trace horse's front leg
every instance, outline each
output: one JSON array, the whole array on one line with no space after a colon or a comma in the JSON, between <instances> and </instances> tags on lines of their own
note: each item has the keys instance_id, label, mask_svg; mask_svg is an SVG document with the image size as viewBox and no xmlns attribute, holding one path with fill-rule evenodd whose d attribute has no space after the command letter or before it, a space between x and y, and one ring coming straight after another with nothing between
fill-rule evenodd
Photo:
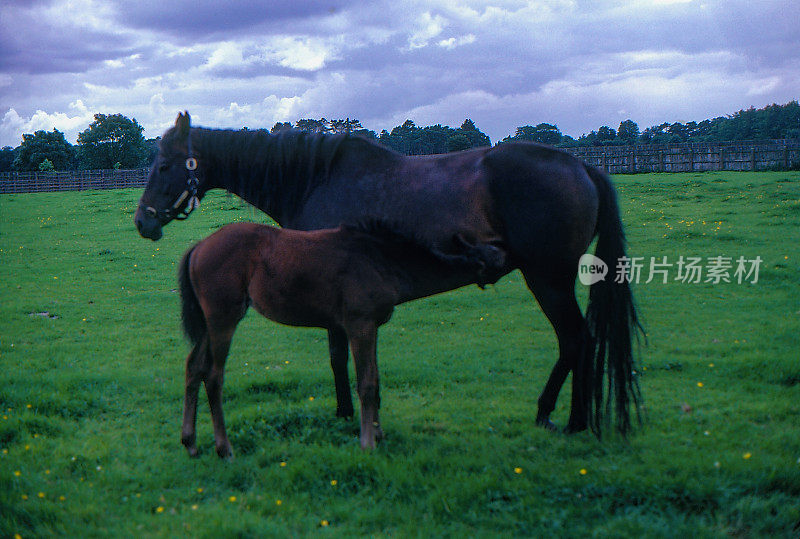
<instances>
[{"instance_id":1,"label":"horse's front leg","mask_svg":"<svg viewBox=\"0 0 800 539\"><path fill-rule=\"evenodd\" d=\"M204 338L194 346L187 358L186 363L184 410L181 440L191 457L198 456L198 451L196 445L196 424L198 395L200 383L207 376L210 365L207 349L207 339Z\"/></svg>"},{"instance_id":2,"label":"horse's front leg","mask_svg":"<svg viewBox=\"0 0 800 539\"><path fill-rule=\"evenodd\" d=\"M329 341L330 362L334 377L337 402L336 416L341 417L350 418L354 416L354 411L350 388L348 369L347 365L349 352L347 335L345 331L339 328L328 329Z\"/></svg>"},{"instance_id":3,"label":"horse's front leg","mask_svg":"<svg viewBox=\"0 0 800 539\"><path fill-rule=\"evenodd\" d=\"M383 436L379 421L380 396L379 391L379 379L376 355L377 339L377 325L373 322L364 322L347 329L355 363L357 376L357 389L361 404L361 428L360 441L362 449L373 449Z\"/></svg>"}]
</instances>

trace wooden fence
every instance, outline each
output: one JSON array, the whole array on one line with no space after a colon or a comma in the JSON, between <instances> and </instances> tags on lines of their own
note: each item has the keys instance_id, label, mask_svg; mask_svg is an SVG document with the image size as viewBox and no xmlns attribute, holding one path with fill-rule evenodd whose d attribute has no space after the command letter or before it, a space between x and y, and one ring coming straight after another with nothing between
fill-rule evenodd
<instances>
[{"instance_id":1,"label":"wooden fence","mask_svg":"<svg viewBox=\"0 0 800 539\"><path fill-rule=\"evenodd\" d=\"M575 156L612 174L648 172L741 171L774 170L787 170L800 167L800 140L775 140L771 141L717 143L696 143L568 148L564 149Z\"/></svg>"},{"instance_id":2,"label":"wooden fence","mask_svg":"<svg viewBox=\"0 0 800 539\"><path fill-rule=\"evenodd\" d=\"M775 140L769 141L718 143L703 143L565 148L567 152L612 174L650 172L737 171L784 170L800 168L800 140ZM54 191L73 191L95 189L110 189L134 187L145 187L149 169L129 170L100 170L49 172L21 172L0 173L0 194Z\"/></svg>"},{"instance_id":3,"label":"wooden fence","mask_svg":"<svg viewBox=\"0 0 800 539\"><path fill-rule=\"evenodd\" d=\"M112 189L145 186L149 169L136 169L132 170L90 170L47 172L20 172L0 173L0 194L60 191L77 191L95 189Z\"/></svg>"}]
</instances>

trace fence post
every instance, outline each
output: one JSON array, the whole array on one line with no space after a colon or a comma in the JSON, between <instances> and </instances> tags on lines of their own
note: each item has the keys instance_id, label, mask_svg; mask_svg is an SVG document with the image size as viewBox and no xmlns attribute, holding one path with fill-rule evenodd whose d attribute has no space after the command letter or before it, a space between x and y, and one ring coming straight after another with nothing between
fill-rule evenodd
<instances>
[{"instance_id":1,"label":"fence post","mask_svg":"<svg viewBox=\"0 0 800 539\"><path fill-rule=\"evenodd\" d=\"M756 171L756 149L757 148L753 147L751 153L751 171Z\"/></svg>"},{"instance_id":2,"label":"fence post","mask_svg":"<svg viewBox=\"0 0 800 539\"><path fill-rule=\"evenodd\" d=\"M784 163L784 168L785 170L789 170L790 166L789 153L788 143L785 139L784 142L784 147L783 151Z\"/></svg>"}]
</instances>

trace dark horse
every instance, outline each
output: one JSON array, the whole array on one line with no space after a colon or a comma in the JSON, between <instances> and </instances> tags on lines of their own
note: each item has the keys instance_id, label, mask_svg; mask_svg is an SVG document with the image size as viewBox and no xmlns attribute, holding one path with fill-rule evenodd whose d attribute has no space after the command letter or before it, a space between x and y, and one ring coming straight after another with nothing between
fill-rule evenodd
<instances>
[{"instance_id":1,"label":"dark horse","mask_svg":"<svg viewBox=\"0 0 800 539\"><path fill-rule=\"evenodd\" d=\"M191 456L197 455L195 426L199 385L204 379L211 410L217 452L221 458L232 455L225 429L221 398L225 362L235 329L250 305L267 318L287 325L320 327L345 333L352 351L357 372L357 390L361 403L361 447L371 449L382 436L378 413L380 403L376 345L378 327L388 321L396 304L474 283L481 285L494 282L505 273L505 254L498 248L486 245L470 246L457 237L464 250L461 254L449 255L422 244L412 236L380 223L365 227L345 227L306 232L249 223L237 223L225 226L190 249L181 262L179 274L184 330L194 346L187 359L182 441Z\"/></svg>"},{"instance_id":2,"label":"dark horse","mask_svg":"<svg viewBox=\"0 0 800 539\"><path fill-rule=\"evenodd\" d=\"M268 214L285 228L315 230L368 219L400 223L427 244L448 255L459 252L458 237L468 244L495 246L507 253L507 270L518 269L556 331L559 347L558 359L538 401L537 424L554 429L549 417L570 370L573 374L571 410L566 430L573 433L590 427L599 435L602 425L614 414L618 430L624 434L631 428L630 407L639 412L639 397L631 343L640 330L631 291L625 279L608 278L591 286L585 319L574 296L579 259L596 236L595 254L613 268L625 252L625 241L615 190L607 175L566 153L538 144L511 143L445 155L405 157L359 137L285 132L214 130L191 127L188 113L179 115L174 127L165 132L134 220L141 235L157 241L169 220L185 218L209 189L219 188L234 193ZM347 367L348 341L342 329L329 329L330 360L335 379L338 416L353 416Z\"/></svg>"}]
</instances>

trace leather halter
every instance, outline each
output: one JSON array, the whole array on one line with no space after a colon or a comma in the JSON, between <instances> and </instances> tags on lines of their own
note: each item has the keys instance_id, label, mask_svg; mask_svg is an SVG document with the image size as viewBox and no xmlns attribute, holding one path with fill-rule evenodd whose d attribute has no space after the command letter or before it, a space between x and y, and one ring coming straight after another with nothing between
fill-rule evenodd
<instances>
[{"instance_id":1,"label":"leather halter","mask_svg":"<svg viewBox=\"0 0 800 539\"><path fill-rule=\"evenodd\" d=\"M178 196L170 208L159 210L149 206L145 209L146 213L152 217L156 217L164 221L173 219L178 220L184 220L188 218L192 211L199 207L200 203L198 195L197 196L199 181L196 175L196 171L198 164L196 158L193 156L191 138L191 130L187 136L188 155L185 163L185 167L189 172L186 189ZM188 204L184 204L188 198Z\"/></svg>"}]
</instances>

